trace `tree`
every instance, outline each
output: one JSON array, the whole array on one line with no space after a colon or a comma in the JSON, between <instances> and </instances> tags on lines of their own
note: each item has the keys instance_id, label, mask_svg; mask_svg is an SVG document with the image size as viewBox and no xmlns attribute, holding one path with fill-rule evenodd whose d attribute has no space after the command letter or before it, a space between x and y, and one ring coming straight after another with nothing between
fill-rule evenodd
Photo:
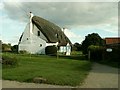
<instances>
[{"instance_id":1,"label":"tree","mask_svg":"<svg viewBox=\"0 0 120 90\"><path fill-rule=\"evenodd\" d=\"M81 44L80 44L76 42L73 46L72 49L72 50L76 51L80 51L81 49Z\"/></svg>"},{"instance_id":2,"label":"tree","mask_svg":"<svg viewBox=\"0 0 120 90\"><path fill-rule=\"evenodd\" d=\"M87 34L89 35L85 36L85 39L82 43L82 50L84 54L87 54L88 52L88 47L91 45L103 46L104 44L104 40L96 33L91 33L93 34Z\"/></svg>"},{"instance_id":3,"label":"tree","mask_svg":"<svg viewBox=\"0 0 120 90\"><path fill-rule=\"evenodd\" d=\"M15 45L11 47L13 53L14 52L18 52L18 45Z\"/></svg>"}]
</instances>

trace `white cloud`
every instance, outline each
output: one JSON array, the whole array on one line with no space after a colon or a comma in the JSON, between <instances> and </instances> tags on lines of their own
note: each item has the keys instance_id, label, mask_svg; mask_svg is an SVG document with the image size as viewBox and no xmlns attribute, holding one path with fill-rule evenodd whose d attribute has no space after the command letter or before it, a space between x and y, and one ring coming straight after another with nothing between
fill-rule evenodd
<instances>
[{"instance_id":1,"label":"white cloud","mask_svg":"<svg viewBox=\"0 0 120 90\"><path fill-rule=\"evenodd\" d=\"M84 40L84 37L81 36L74 33L68 29L65 29L64 32L66 36L70 39L73 44L77 42L80 43Z\"/></svg>"},{"instance_id":2,"label":"white cloud","mask_svg":"<svg viewBox=\"0 0 120 90\"><path fill-rule=\"evenodd\" d=\"M21 2L119 2L119 0L3 0L6 2L12 2L16 1Z\"/></svg>"},{"instance_id":3,"label":"white cloud","mask_svg":"<svg viewBox=\"0 0 120 90\"><path fill-rule=\"evenodd\" d=\"M17 3L15 2L13 3L8 2L4 3L4 9L7 13L10 18L16 20L21 16L25 15L25 12L30 12L31 10L34 14L42 17L56 23L57 24L61 26L65 26L63 25L70 27L84 25L94 25L104 23L114 17L117 17L118 13L118 5L117 3L113 3L107 2L109 3L105 3L99 2L101 3L96 2L90 3L92 2L87 3L81 2L82 3L74 2L70 3L72 2L64 3L66 2L61 3L53 2L53 3L33 2L21 2ZM23 18L26 19L26 18L27 17ZM49 12L49 16L48 14ZM16 14L13 14L14 13Z\"/></svg>"},{"instance_id":4,"label":"white cloud","mask_svg":"<svg viewBox=\"0 0 120 90\"><path fill-rule=\"evenodd\" d=\"M11 2L4 2L0 5L2 5L2 10L3 12L7 17L4 18L4 21L6 21L5 25L10 24L11 31L16 29L13 27L16 27L15 26L20 28L21 29L17 29L20 30L22 29L19 27L26 27L21 24L21 26L20 25L20 23L24 22L27 23L28 21L28 17L26 16L26 12L32 11L34 14L35 15L39 16L48 20L56 24L61 27L75 28L77 27L84 32L85 29L87 34L87 29L92 30L92 29L103 30L111 33L115 33L116 35L118 28L118 3L112 3L108 2L104 3L104 2L99 3L95 2L79 3L74 1L75 2L64 2L58 3L52 2L54 3L45 2L47 3L39 2L22 2L19 0L18 0L14 2L13 0L8 0ZM83 41L84 37L79 33L74 33L70 30L65 30L66 35L69 37L72 42L72 43L79 42ZM17 41L12 38L15 37L11 35L11 37L9 40L11 43L10 39L12 40L14 41L12 42ZM13 21L11 23L7 20L10 19ZM19 23L15 23L15 21L17 22ZM6 31L7 33L7 28ZM93 1L95 0L91 0ZM75 30L77 30L76 28ZM18 34L17 32L16 34Z\"/></svg>"},{"instance_id":5,"label":"white cloud","mask_svg":"<svg viewBox=\"0 0 120 90\"><path fill-rule=\"evenodd\" d=\"M2 10L4 6L3 3L0 3L0 10Z\"/></svg>"}]
</instances>

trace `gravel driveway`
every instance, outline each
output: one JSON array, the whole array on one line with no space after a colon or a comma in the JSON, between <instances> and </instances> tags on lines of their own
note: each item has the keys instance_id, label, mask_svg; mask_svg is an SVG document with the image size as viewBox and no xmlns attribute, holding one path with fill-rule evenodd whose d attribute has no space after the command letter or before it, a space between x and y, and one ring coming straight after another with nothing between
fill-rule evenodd
<instances>
[{"instance_id":1,"label":"gravel driveway","mask_svg":"<svg viewBox=\"0 0 120 90\"><path fill-rule=\"evenodd\" d=\"M81 86L75 86L78 88L118 88L118 69L116 68L111 67L103 65L96 63L94 63L91 71L90 71L88 76L85 80ZM2 83L2 88L73 88L70 86L63 86L53 85L43 84L27 83L22 83L14 81L3 80Z\"/></svg>"}]
</instances>

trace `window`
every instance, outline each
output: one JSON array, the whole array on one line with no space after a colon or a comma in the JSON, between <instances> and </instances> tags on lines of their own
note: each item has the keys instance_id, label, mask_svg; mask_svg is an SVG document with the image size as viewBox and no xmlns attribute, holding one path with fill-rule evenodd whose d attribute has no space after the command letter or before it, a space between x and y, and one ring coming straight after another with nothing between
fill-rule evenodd
<instances>
[{"instance_id":1,"label":"window","mask_svg":"<svg viewBox=\"0 0 120 90\"><path fill-rule=\"evenodd\" d=\"M56 34L55 35L58 39L58 34Z\"/></svg>"},{"instance_id":2,"label":"window","mask_svg":"<svg viewBox=\"0 0 120 90\"><path fill-rule=\"evenodd\" d=\"M40 44L40 47L42 47L42 44Z\"/></svg>"},{"instance_id":3,"label":"window","mask_svg":"<svg viewBox=\"0 0 120 90\"><path fill-rule=\"evenodd\" d=\"M38 36L40 36L40 31L38 31Z\"/></svg>"}]
</instances>

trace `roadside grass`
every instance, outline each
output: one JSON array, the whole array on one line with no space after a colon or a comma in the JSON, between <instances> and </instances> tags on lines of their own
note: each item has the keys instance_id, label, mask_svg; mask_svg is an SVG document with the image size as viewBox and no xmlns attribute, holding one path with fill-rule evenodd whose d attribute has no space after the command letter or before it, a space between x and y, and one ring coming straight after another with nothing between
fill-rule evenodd
<instances>
[{"instance_id":1,"label":"roadside grass","mask_svg":"<svg viewBox=\"0 0 120 90\"><path fill-rule=\"evenodd\" d=\"M65 58L61 58L61 57L57 59L58 58L44 55L33 55L19 54L3 53L2 55L9 57L14 57L18 59L18 66L13 68L14 67L8 68L3 68L2 71L2 79L9 80L14 80L22 82L33 82L33 79L36 77L41 77L47 80L45 83L47 84L60 85L76 86L81 84L84 80L88 74L90 69L91 69L91 62L84 60L80 60Z\"/></svg>"}]
</instances>

